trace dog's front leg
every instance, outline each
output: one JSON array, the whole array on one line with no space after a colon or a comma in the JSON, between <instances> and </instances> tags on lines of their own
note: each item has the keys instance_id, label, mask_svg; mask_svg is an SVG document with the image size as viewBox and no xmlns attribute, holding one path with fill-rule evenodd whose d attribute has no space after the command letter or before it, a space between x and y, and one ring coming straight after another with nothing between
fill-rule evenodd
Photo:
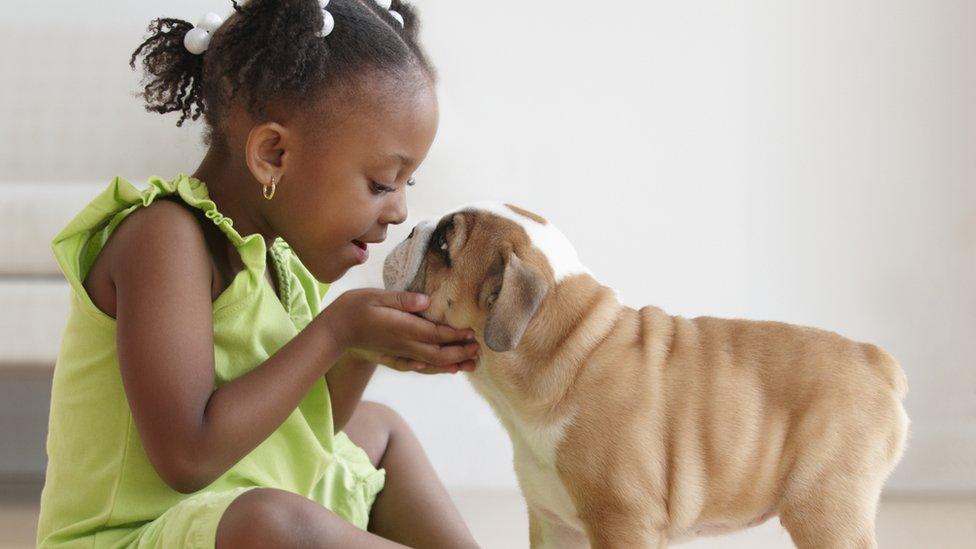
<instances>
[{"instance_id":1,"label":"dog's front leg","mask_svg":"<svg viewBox=\"0 0 976 549\"><path fill-rule=\"evenodd\" d=\"M662 532L649 528L643 520L629 520L625 517L610 517L604 516L600 523L587 523L587 535L592 549L664 549L668 546L666 535Z\"/></svg>"},{"instance_id":2,"label":"dog's front leg","mask_svg":"<svg viewBox=\"0 0 976 549\"><path fill-rule=\"evenodd\" d=\"M584 533L572 528L558 520L550 520L545 514L529 508L530 545L531 549L584 549L588 547L588 540Z\"/></svg>"},{"instance_id":3,"label":"dog's front leg","mask_svg":"<svg viewBox=\"0 0 976 549\"><path fill-rule=\"evenodd\" d=\"M540 519L536 513L530 507L528 511L529 525L529 531L530 549L536 549L542 546L543 539L542 526Z\"/></svg>"}]
</instances>

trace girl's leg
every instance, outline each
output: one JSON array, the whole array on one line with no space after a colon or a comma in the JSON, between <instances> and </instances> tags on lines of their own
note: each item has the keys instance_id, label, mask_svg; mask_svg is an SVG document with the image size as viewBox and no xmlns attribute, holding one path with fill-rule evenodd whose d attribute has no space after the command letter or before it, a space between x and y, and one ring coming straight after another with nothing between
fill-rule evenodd
<instances>
[{"instance_id":1,"label":"girl's leg","mask_svg":"<svg viewBox=\"0 0 976 549\"><path fill-rule=\"evenodd\" d=\"M232 548L239 549L272 547L293 548L340 548L355 547L385 549L399 548L403 546L359 529L319 504L302 496L287 491L269 488L258 488L247 492L237 498L227 507L218 524L215 543L216 549Z\"/></svg>"},{"instance_id":2,"label":"girl's leg","mask_svg":"<svg viewBox=\"0 0 976 549\"><path fill-rule=\"evenodd\" d=\"M435 472L418 440L402 418L386 406L364 401L358 405L346 427L345 431L351 440L366 451L374 465L386 469L386 483L375 502L370 515L369 530L377 535L416 548L454 548L478 546Z\"/></svg>"}]
</instances>

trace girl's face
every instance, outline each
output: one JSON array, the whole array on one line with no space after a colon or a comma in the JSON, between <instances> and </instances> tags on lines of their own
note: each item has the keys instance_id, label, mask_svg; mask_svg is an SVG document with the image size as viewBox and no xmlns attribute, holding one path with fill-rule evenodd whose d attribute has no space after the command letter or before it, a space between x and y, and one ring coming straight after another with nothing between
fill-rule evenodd
<instances>
[{"instance_id":1,"label":"girl's face","mask_svg":"<svg viewBox=\"0 0 976 549\"><path fill-rule=\"evenodd\" d=\"M438 106L433 88L426 85L404 97L391 98L384 92L382 99L362 101L363 107L339 114L335 125L323 136L313 130L300 131L289 147L283 148L282 166L284 170L274 198L266 204L266 217L316 278L324 282L334 282L350 268L366 261L368 245L385 240L388 225L404 223L408 214L406 200L407 182L426 156L436 134L438 123Z\"/></svg>"}]
</instances>

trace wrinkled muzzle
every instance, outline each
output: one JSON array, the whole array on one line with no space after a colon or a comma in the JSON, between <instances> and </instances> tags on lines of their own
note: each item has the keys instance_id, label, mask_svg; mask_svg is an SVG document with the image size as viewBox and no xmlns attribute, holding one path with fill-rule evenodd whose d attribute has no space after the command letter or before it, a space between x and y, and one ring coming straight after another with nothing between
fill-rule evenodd
<instances>
[{"instance_id":1,"label":"wrinkled muzzle","mask_svg":"<svg viewBox=\"0 0 976 549\"><path fill-rule=\"evenodd\" d=\"M436 226L436 222L425 220L417 224L410 236L399 244L389 253L384 262L383 275L385 289L402 291L410 287L415 280L424 260L430 238Z\"/></svg>"}]
</instances>

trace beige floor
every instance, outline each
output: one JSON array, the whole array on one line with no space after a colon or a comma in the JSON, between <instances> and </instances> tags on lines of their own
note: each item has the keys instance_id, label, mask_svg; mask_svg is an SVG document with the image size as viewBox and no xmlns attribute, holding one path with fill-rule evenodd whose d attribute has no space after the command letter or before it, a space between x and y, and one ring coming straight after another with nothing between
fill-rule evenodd
<instances>
[{"instance_id":1,"label":"beige floor","mask_svg":"<svg viewBox=\"0 0 976 549\"><path fill-rule=\"evenodd\" d=\"M882 549L913 549L926 548L949 549L970 549L976 546L976 498L926 499L900 497L883 500L878 517L878 540ZM521 498L513 494L483 494L466 493L457 495L455 499L476 537L485 549L527 548L527 521ZM793 547L787 534L774 519L759 527L727 536L700 539L680 546L689 549L721 548L786 549ZM33 547L37 508L35 503L0 502L0 549Z\"/></svg>"}]
</instances>

